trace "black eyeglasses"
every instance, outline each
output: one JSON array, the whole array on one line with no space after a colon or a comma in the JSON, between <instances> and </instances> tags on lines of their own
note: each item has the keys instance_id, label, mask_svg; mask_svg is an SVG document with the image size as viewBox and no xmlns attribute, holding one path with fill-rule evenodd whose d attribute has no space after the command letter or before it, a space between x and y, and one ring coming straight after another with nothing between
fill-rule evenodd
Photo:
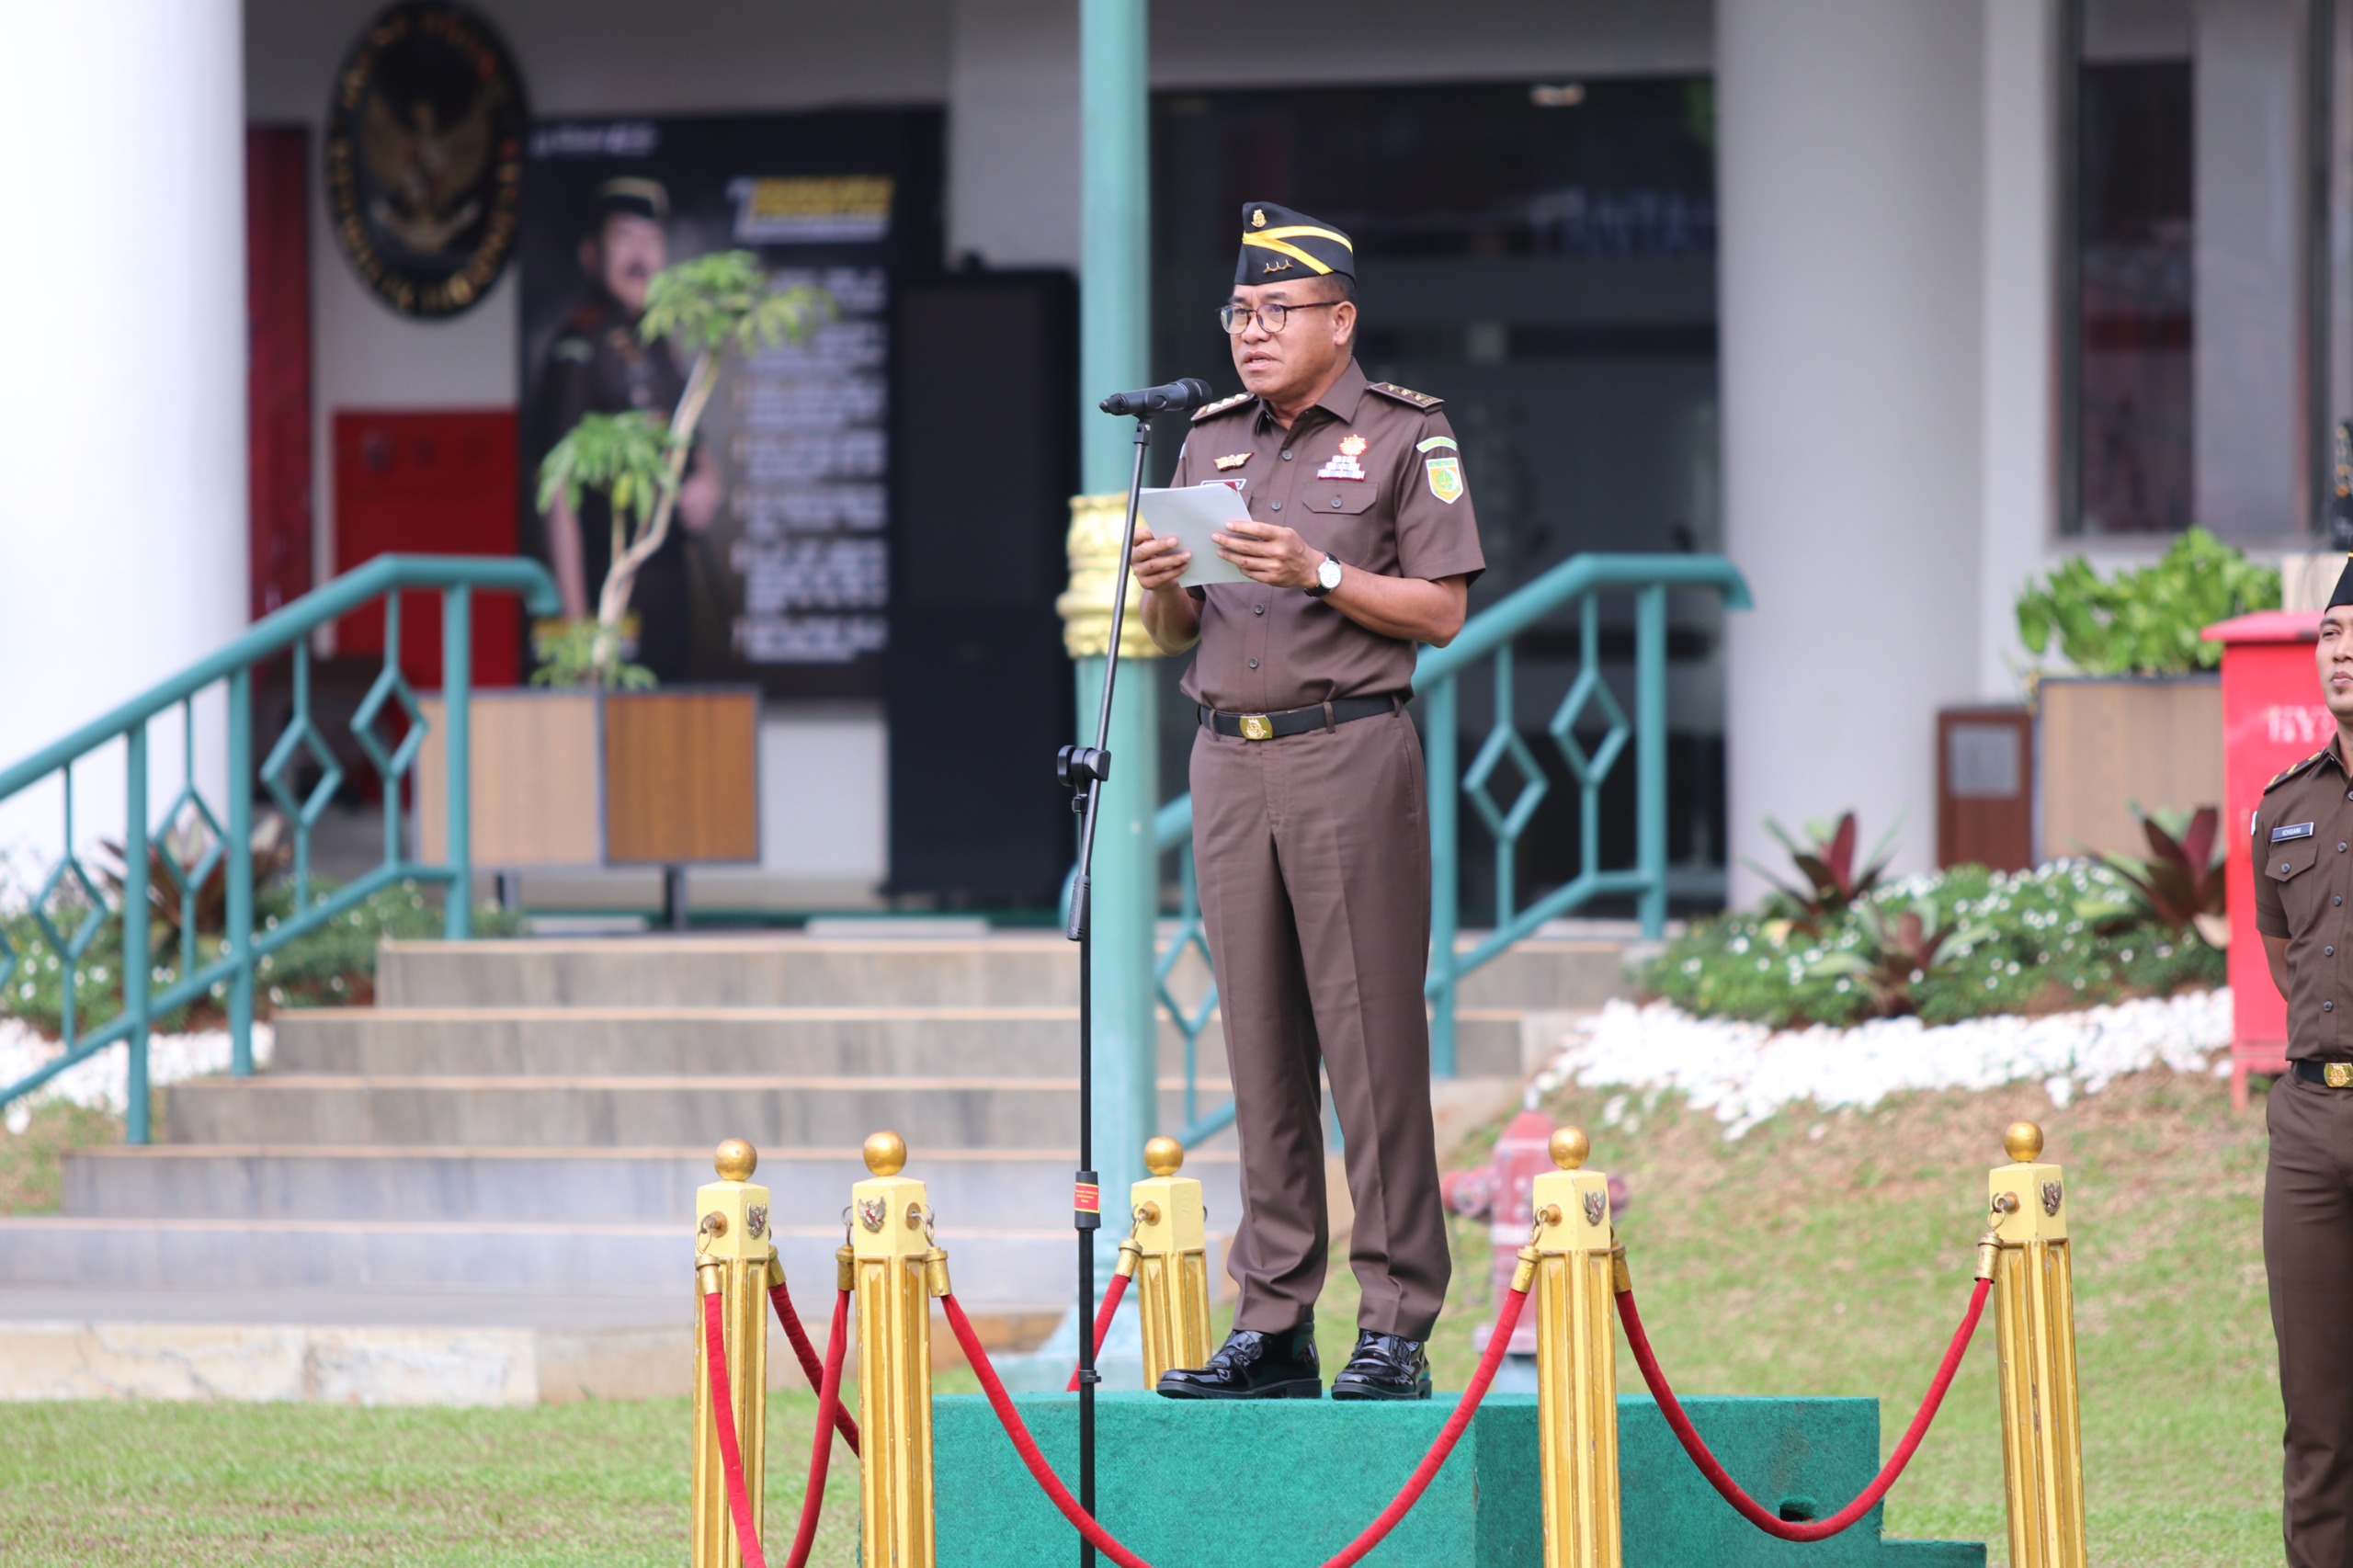
<instances>
[{"instance_id":1,"label":"black eyeglasses","mask_svg":"<svg viewBox=\"0 0 2353 1568\"><path fill-rule=\"evenodd\" d=\"M1229 335L1238 335L1247 331L1255 318L1269 335L1279 334L1284 328L1289 313L1298 311L1327 308L1341 301L1336 300L1288 305L1270 301L1256 307L1229 304L1219 308L1218 316L1221 324Z\"/></svg>"}]
</instances>

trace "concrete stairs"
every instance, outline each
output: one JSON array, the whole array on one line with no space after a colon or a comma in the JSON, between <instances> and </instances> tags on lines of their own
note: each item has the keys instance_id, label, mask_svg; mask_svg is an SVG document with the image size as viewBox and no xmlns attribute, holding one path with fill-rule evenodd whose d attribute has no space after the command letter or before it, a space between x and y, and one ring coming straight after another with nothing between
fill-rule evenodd
<instances>
[{"instance_id":1,"label":"concrete stairs","mask_svg":"<svg viewBox=\"0 0 2353 1568\"><path fill-rule=\"evenodd\" d=\"M69 1154L60 1215L0 1219L0 1398L116 1393L502 1402L684 1391L694 1198L721 1138L750 1138L775 1198L777 1244L807 1314L823 1315L861 1139L885 1126L907 1138L911 1172L928 1181L961 1296L1006 1346L1035 1342L1062 1312L1072 1249L1066 1214L1075 1131L1076 956L1058 936L818 937L767 935L399 944L381 955L376 1007L280 1014L269 1071L248 1081L204 1080L167 1089L162 1143ZM1449 1098L1476 1107L1519 1078L1529 1017L1595 1006L1621 983L1615 944L1537 941L1507 956L1465 985L1461 1082ZM1240 1212L1231 1132L1191 1155L1217 1231ZM1181 1043L1170 1026L1161 1039L1163 1125L1182 1123ZM1215 1025L1199 1042L1201 1105L1229 1093Z\"/></svg>"}]
</instances>

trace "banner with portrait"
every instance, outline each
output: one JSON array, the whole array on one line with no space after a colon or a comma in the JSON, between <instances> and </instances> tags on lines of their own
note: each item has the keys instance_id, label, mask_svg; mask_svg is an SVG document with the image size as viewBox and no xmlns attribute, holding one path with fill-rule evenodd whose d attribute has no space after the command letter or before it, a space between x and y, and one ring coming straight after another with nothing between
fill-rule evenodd
<instances>
[{"instance_id":1,"label":"banner with portrait","mask_svg":"<svg viewBox=\"0 0 2353 1568\"><path fill-rule=\"evenodd\" d=\"M646 281L665 266L722 250L753 250L779 284L813 283L831 296L833 317L808 340L729 361L700 424L668 542L640 574L632 601L637 658L664 681L756 681L775 698L880 698L890 585L890 304L896 281L939 268L942 120L936 110L827 112L536 122L526 142L519 252L523 539L556 572L571 613L593 614L611 550L610 512L597 496L540 513L536 481L541 458L584 413L644 409L666 419L676 405L691 360L683 346L644 342L637 328Z\"/></svg>"}]
</instances>

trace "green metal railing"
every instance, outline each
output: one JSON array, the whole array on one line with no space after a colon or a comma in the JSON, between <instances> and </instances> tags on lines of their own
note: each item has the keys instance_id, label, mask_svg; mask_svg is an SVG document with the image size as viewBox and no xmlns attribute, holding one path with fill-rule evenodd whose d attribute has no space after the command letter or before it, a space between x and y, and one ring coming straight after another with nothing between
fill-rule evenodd
<instances>
[{"instance_id":1,"label":"green metal railing","mask_svg":"<svg viewBox=\"0 0 2353 1568\"><path fill-rule=\"evenodd\" d=\"M1721 556L1583 555L1565 561L1469 619L1452 643L1420 650L1415 676L1430 784L1432 851L1432 944L1425 992L1432 1007L1431 1051L1433 1074L1452 1077L1456 1068L1456 1001L1461 981L1555 917L1605 896L1633 896L1644 935L1659 936L1666 915L1666 595L1677 590L1712 591L1728 609L1751 608L1750 591L1737 569ZM1518 903L1518 845L1552 786L1515 724L1513 642L1524 632L1574 603L1579 613L1579 672L1545 728L1576 783L1581 805L1578 874L1525 907ZM1189 1147L1232 1123L1232 1100L1204 1112L1198 1093L1198 1041L1217 1007L1214 974L1198 1002L1188 1006L1174 994L1170 982L1189 950L1211 964L1200 919L1191 848L1192 809L1189 794L1163 805L1154 820L1157 846L1178 857L1179 904L1176 922L1155 962L1156 991L1184 1040L1184 1130L1178 1139ZM1466 950L1460 949L1460 801L1468 796L1495 843L1495 927ZM1616 869L1600 866L1598 796L1631 743L1634 752L1636 824L1634 864ZM1598 600L1612 592L1634 597L1634 711L1631 721L1602 675ZM1465 672L1482 659L1493 659L1494 721L1466 769L1459 763L1459 686ZM1499 804L1488 787L1507 757L1522 779L1509 804ZM1575 731L1590 710L1608 722L1601 739L1588 753Z\"/></svg>"},{"instance_id":2,"label":"green metal railing","mask_svg":"<svg viewBox=\"0 0 2353 1568\"><path fill-rule=\"evenodd\" d=\"M221 651L0 773L0 802L55 776L63 786L63 856L36 892L31 909L38 927L63 968L63 1051L38 1070L0 1090L2 1107L117 1042L128 1046L126 1137L131 1144L149 1142L148 1035L153 1019L223 987L234 1074L250 1075L255 976L260 960L284 945L403 880L444 883L448 937L470 936L470 730L472 593L518 592L535 616L557 613L557 592L543 566L519 559L381 556L282 608ZM353 714L349 728L383 785L383 860L363 875L317 898L311 897L310 835L345 776L310 715L310 635L381 597L385 615L383 668ZM444 861L429 865L402 853L401 781L412 772L427 726L399 666L401 592L414 589L441 592L448 822ZM120 740L126 776L121 888L112 909L75 848L74 767ZM262 929L256 929L252 814L256 779L284 812L292 831L294 913ZM159 860L180 896L180 951L174 970L153 968L149 909L150 844L173 834L209 844L192 867L167 852ZM74 996L82 960L110 919L121 924L120 1012L105 1024L78 1032ZM213 685L226 685L226 829L199 789L195 765L196 699ZM253 694L256 665L291 649L293 715L257 770L253 764ZM180 712L183 786L152 828L148 811L150 723L174 708ZM198 892L218 869L225 874L226 931L206 961L196 934ZM396 703L407 721L404 735L388 744L379 724ZM19 960L0 931L0 988L7 984ZM321 776L299 793L296 777L306 756Z\"/></svg>"}]
</instances>

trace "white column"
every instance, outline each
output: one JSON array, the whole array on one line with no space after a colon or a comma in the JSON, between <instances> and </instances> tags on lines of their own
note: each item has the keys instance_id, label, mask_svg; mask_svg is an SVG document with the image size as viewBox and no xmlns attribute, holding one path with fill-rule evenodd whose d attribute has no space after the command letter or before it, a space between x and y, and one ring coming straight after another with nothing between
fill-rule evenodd
<instances>
[{"instance_id":1,"label":"white column","mask_svg":"<svg viewBox=\"0 0 2353 1568\"><path fill-rule=\"evenodd\" d=\"M14 762L232 639L245 623L248 588L241 13L238 0L75 0L74 5L0 6L0 144L9 147L11 238L0 246L0 299L10 302L10 369L0 392L0 766ZM77 774L77 839L121 835L122 771L116 761ZM0 843L53 851L60 825L53 791L0 809ZM156 812L178 787L176 725L157 733Z\"/></svg>"},{"instance_id":2,"label":"white column","mask_svg":"<svg viewBox=\"0 0 2353 1568\"><path fill-rule=\"evenodd\" d=\"M2194 375L2196 512L2198 523L2242 544L2288 540L2302 532L2302 292L2299 85L2298 6L2286 0L2195 0L2194 114Z\"/></svg>"},{"instance_id":3,"label":"white column","mask_svg":"<svg viewBox=\"0 0 2353 1568\"><path fill-rule=\"evenodd\" d=\"M1933 710L1976 694L1978 642L1983 5L1967 0L1888 5L1882 0L1722 0L1717 12L1722 336L1727 548L1754 587L1756 609L1727 617L1729 817L1733 853L1772 864L1783 858L1761 827L1768 814L1790 826L1856 808L1868 842L1904 813L1902 868L1934 861ZM1734 859L1733 899L1754 898L1759 882Z\"/></svg>"},{"instance_id":4,"label":"white column","mask_svg":"<svg viewBox=\"0 0 2353 1568\"><path fill-rule=\"evenodd\" d=\"M2017 633L2014 604L2021 585L2045 569L2056 528L2056 223L2062 171L2057 101L2063 42L2060 0L1984 0L1982 416L1983 466L1978 697L2004 702L2018 698L2018 671L2029 657Z\"/></svg>"}]
</instances>

